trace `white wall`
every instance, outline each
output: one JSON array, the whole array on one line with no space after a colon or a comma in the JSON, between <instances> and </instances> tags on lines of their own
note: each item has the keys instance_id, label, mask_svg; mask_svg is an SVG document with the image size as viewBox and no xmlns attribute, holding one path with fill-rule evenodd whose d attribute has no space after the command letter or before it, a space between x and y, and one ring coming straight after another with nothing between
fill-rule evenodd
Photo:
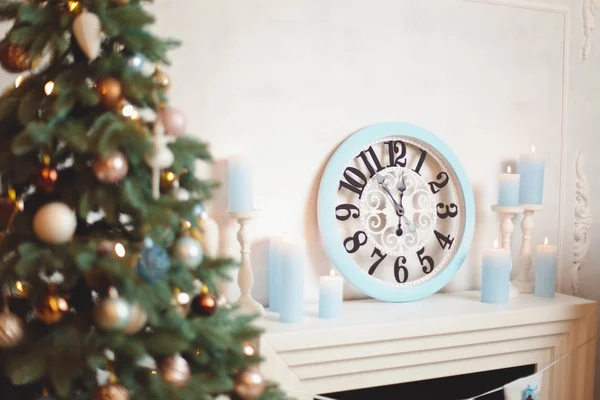
<instances>
[{"instance_id":1,"label":"white wall","mask_svg":"<svg viewBox=\"0 0 600 400\"><path fill-rule=\"evenodd\" d=\"M255 224L258 238L284 232L306 238L310 263L308 277L309 299L317 300L316 277L327 272L331 265L321 250L315 214L317 190L323 168L336 146L353 132L366 125L387 120L408 121L432 130L449 143L461 160L475 188L478 213L477 232L470 259L447 288L455 291L478 287L480 254L497 236L497 218L488 208L496 199L496 175L532 144L548 157L545 212L539 219L534 241L539 243L545 235L557 243L559 231L560 172L563 94L565 15L563 10L538 10L455 0L412 1L408 0L297 0L289 3L275 0L219 1L193 0L158 3L159 32L184 39L184 46L174 55L171 73L174 79L172 102L188 114L191 130L210 142L218 160L242 149L255 159L255 186L257 202L264 214ZM266 265L258 254L254 264L257 277L255 297L266 302ZM226 201L213 202L212 212L223 222ZM236 250L232 230L224 247ZM348 297L360 295L347 284Z\"/></svg>"}]
</instances>

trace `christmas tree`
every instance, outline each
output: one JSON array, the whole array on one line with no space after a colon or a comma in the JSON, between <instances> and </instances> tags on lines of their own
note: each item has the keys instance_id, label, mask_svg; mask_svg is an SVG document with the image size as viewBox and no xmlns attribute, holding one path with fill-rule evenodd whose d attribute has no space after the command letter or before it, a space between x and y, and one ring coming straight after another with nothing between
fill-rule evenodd
<instances>
[{"instance_id":1,"label":"christmas tree","mask_svg":"<svg viewBox=\"0 0 600 400\"><path fill-rule=\"evenodd\" d=\"M178 42L155 37L148 28L154 21L141 0L42 0L12 1L0 0L0 18L13 23L0 45L0 64L8 72L21 74L0 98L0 225L0 283L3 307L0 315L0 399L113 399L278 399L284 396L272 385L266 385L257 368L260 358L255 347L259 330L251 325L252 319L219 300L215 282L225 277L232 263L207 252L202 225L204 205L216 183L196 178L197 163L211 161L207 145L187 135L184 116L166 102L171 78L157 65L168 65L167 52Z\"/></svg>"}]
</instances>

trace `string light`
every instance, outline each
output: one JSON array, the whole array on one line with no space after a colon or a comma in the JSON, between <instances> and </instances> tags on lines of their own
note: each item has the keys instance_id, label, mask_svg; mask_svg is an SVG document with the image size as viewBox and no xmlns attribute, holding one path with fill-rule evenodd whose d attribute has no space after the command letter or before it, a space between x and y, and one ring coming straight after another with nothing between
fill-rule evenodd
<instances>
[{"instance_id":1,"label":"string light","mask_svg":"<svg viewBox=\"0 0 600 400\"><path fill-rule=\"evenodd\" d=\"M120 243L116 243L114 249L117 256L121 258L125 257L126 253L126 251L124 245Z\"/></svg>"},{"instance_id":2,"label":"string light","mask_svg":"<svg viewBox=\"0 0 600 400\"><path fill-rule=\"evenodd\" d=\"M129 104L128 104L124 106L122 110L122 115L126 117L131 118L134 113L137 112L137 111L133 105Z\"/></svg>"},{"instance_id":3,"label":"string light","mask_svg":"<svg viewBox=\"0 0 600 400\"><path fill-rule=\"evenodd\" d=\"M190 300L191 300L189 294L188 294L184 292L180 292L177 296L177 302L181 305L185 305L189 304Z\"/></svg>"},{"instance_id":4,"label":"string light","mask_svg":"<svg viewBox=\"0 0 600 400\"><path fill-rule=\"evenodd\" d=\"M247 344L243 347L243 351L244 355L250 357L255 355L255 350L253 346L249 344Z\"/></svg>"},{"instance_id":5,"label":"string light","mask_svg":"<svg viewBox=\"0 0 600 400\"><path fill-rule=\"evenodd\" d=\"M45 93L48 97L49 96L53 93L55 86L54 82L53 81L49 81L45 84L44 89Z\"/></svg>"},{"instance_id":6,"label":"string light","mask_svg":"<svg viewBox=\"0 0 600 400\"><path fill-rule=\"evenodd\" d=\"M157 371L156 370L152 370L152 374L155 375L157 374Z\"/></svg>"},{"instance_id":7,"label":"string light","mask_svg":"<svg viewBox=\"0 0 600 400\"><path fill-rule=\"evenodd\" d=\"M16 281L15 288L16 286L16 288L19 292L23 292L24 288L23 290L23 285L21 281Z\"/></svg>"},{"instance_id":8,"label":"string light","mask_svg":"<svg viewBox=\"0 0 600 400\"><path fill-rule=\"evenodd\" d=\"M23 82L24 78L22 75L20 75L16 78L15 83L15 88L18 88L21 84Z\"/></svg>"}]
</instances>

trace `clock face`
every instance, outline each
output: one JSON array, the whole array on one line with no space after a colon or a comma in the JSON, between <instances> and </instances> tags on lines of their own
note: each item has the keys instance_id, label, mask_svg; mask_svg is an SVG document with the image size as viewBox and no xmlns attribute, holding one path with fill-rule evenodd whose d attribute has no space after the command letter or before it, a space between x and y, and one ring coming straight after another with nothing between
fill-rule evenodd
<instances>
[{"instance_id":1,"label":"clock face","mask_svg":"<svg viewBox=\"0 0 600 400\"><path fill-rule=\"evenodd\" d=\"M430 133L410 125L397 123L376 125L359 132L345 142L332 158L324 176L320 190L319 219L326 246L338 268L347 279L373 297L396 301L412 300L437 291L449 280L461 265L471 241L474 219L474 209L471 188L457 160L447 147Z\"/></svg>"}]
</instances>

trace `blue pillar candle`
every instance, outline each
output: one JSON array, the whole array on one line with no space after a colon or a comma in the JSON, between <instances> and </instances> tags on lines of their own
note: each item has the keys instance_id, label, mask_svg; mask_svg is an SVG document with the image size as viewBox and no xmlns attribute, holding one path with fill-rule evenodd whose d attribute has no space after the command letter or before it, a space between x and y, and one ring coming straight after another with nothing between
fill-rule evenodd
<instances>
[{"instance_id":1,"label":"blue pillar candle","mask_svg":"<svg viewBox=\"0 0 600 400\"><path fill-rule=\"evenodd\" d=\"M301 241L294 241L289 239L284 242L283 248L281 272L280 311L280 321L286 323L294 323L299 322L303 319L304 305L304 272L306 263L304 246Z\"/></svg>"},{"instance_id":2,"label":"blue pillar candle","mask_svg":"<svg viewBox=\"0 0 600 400\"><path fill-rule=\"evenodd\" d=\"M548 238L546 237L543 245L538 245L535 257L535 287L534 292L537 297L553 298L555 295L557 276L557 247L555 246L548 245Z\"/></svg>"},{"instance_id":3,"label":"blue pillar candle","mask_svg":"<svg viewBox=\"0 0 600 400\"><path fill-rule=\"evenodd\" d=\"M228 182L229 211L238 212L243 212L254 211L253 187L252 178L252 164L247 156L239 154L229 158L227 164Z\"/></svg>"},{"instance_id":4,"label":"blue pillar candle","mask_svg":"<svg viewBox=\"0 0 600 400\"><path fill-rule=\"evenodd\" d=\"M535 147L532 146L531 154L525 154L521 155L519 160L520 186L520 203L524 205L541 205L543 200L545 158L543 156L535 154Z\"/></svg>"},{"instance_id":5,"label":"blue pillar candle","mask_svg":"<svg viewBox=\"0 0 600 400\"><path fill-rule=\"evenodd\" d=\"M269 239L268 258L268 278L269 290L269 310L275 312L280 312L281 302L282 270L282 263L284 238L280 237L273 237Z\"/></svg>"},{"instance_id":6,"label":"blue pillar candle","mask_svg":"<svg viewBox=\"0 0 600 400\"><path fill-rule=\"evenodd\" d=\"M341 317L343 300L343 278L339 276L336 276L335 271L332 269L329 276L324 276L320 277L319 306L319 317L325 319L332 319Z\"/></svg>"},{"instance_id":7,"label":"blue pillar candle","mask_svg":"<svg viewBox=\"0 0 600 400\"><path fill-rule=\"evenodd\" d=\"M510 272L511 258L510 250L498 248L498 242L496 239L493 249L486 250L483 257L482 272L481 301L485 303L498 304L507 304L509 300Z\"/></svg>"},{"instance_id":8,"label":"blue pillar candle","mask_svg":"<svg viewBox=\"0 0 600 400\"><path fill-rule=\"evenodd\" d=\"M500 174L499 181L499 190L498 205L505 207L514 207L519 206L519 197L520 175L511 173L512 171L510 166L507 167L507 172Z\"/></svg>"}]
</instances>

